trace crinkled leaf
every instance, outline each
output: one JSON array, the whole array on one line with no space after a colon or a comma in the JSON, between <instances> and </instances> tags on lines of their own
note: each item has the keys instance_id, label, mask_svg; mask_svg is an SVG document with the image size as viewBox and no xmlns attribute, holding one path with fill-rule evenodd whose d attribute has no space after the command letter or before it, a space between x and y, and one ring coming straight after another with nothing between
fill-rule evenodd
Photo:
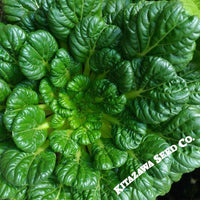
<instances>
[{"instance_id":1,"label":"crinkled leaf","mask_svg":"<svg viewBox=\"0 0 200 200\"><path fill-rule=\"evenodd\" d=\"M101 11L101 7L102 1L96 0L88 0L87 2L79 0L72 0L74 1L66 0L58 0L56 6L51 7L51 8L48 14L48 20L51 30L56 37L60 39L66 39L70 32L78 22L88 15L92 15L97 14Z\"/></svg>"},{"instance_id":2,"label":"crinkled leaf","mask_svg":"<svg viewBox=\"0 0 200 200\"><path fill-rule=\"evenodd\" d=\"M97 80L94 84L93 89L94 87L95 102L100 105L101 108L103 108L103 111L109 114L115 114L119 113L123 111L126 103L126 97L123 95L119 95L116 85L115 85L108 80L106 79L100 79L102 80Z\"/></svg>"},{"instance_id":3,"label":"crinkled leaf","mask_svg":"<svg viewBox=\"0 0 200 200\"><path fill-rule=\"evenodd\" d=\"M39 87L39 91L45 103L45 104L49 105L56 97L56 90L47 78L45 78L41 80Z\"/></svg>"},{"instance_id":4,"label":"crinkled leaf","mask_svg":"<svg viewBox=\"0 0 200 200\"><path fill-rule=\"evenodd\" d=\"M91 161L89 156L86 152L82 151L79 150L76 155L76 156L63 159L60 164L57 165L55 173L59 181L67 186L71 186L77 189L82 190L91 189L96 187L98 179L98 172L94 169L93 169Z\"/></svg>"},{"instance_id":5,"label":"crinkled leaf","mask_svg":"<svg viewBox=\"0 0 200 200\"><path fill-rule=\"evenodd\" d=\"M22 72L28 79L34 80L38 80L45 76L45 75L50 68L49 63L53 57L58 48L57 42L56 41L50 33L45 31L39 30L40 31L33 32L29 34L26 44L24 45L23 46L20 52L19 60L19 64Z\"/></svg>"},{"instance_id":6,"label":"crinkled leaf","mask_svg":"<svg viewBox=\"0 0 200 200\"><path fill-rule=\"evenodd\" d=\"M1 199L12 199L23 200L25 197L26 191L26 187L16 187L8 183L7 182L3 177L4 176L0 175L0 195Z\"/></svg>"},{"instance_id":7,"label":"crinkled leaf","mask_svg":"<svg viewBox=\"0 0 200 200\"><path fill-rule=\"evenodd\" d=\"M73 154L73 155L77 153L79 147L77 143L71 138L72 130L56 130L52 132L51 133L49 137L50 145L54 152L58 152L63 154L63 155L67 157Z\"/></svg>"},{"instance_id":8,"label":"crinkled leaf","mask_svg":"<svg viewBox=\"0 0 200 200\"><path fill-rule=\"evenodd\" d=\"M127 152L123 151L120 150L116 148L110 139L103 139L99 140L95 143L92 146L92 154L94 158L94 165L97 169L102 170L106 170L122 166L126 161L128 156Z\"/></svg>"},{"instance_id":9,"label":"crinkled leaf","mask_svg":"<svg viewBox=\"0 0 200 200\"><path fill-rule=\"evenodd\" d=\"M109 0L111 1L106 1L106 4L103 10L103 14L105 17L106 22L109 24L115 24L120 26L121 24L122 26L123 18L123 11L126 6L132 2L129 0Z\"/></svg>"},{"instance_id":10,"label":"crinkled leaf","mask_svg":"<svg viewBox=\"0 0 200 200\"><path fill-rule=\"evenodd\" d=\"M56 87L61 87L65 86L65 85L69 79L70 77L70 72L66 69L65 64L60 60L62 59L54 59L51 63L50 79L52 84Z\"/></svg>"},{"instance_id":11,"label":"crinkled leaf","mask_svg":"<svg viewBox=\"0 0 200 200\"><path fill-rule=\"evenodd\" d=\"M121 123L118 125L113 125L111 133L116 144L119 149L125 150L136 149L139 145L140 144L142 139L146 134L146 130L147 128L145 124L137 122L137 121L130 120L130 121L122 123Z\"/></svg>"},{"instance_id":12,"label":"crinkled leaf","mask_svg":"<svg viewBox=\"0 0 200 200\"><path fill-rule=\"evenodd\" d=\"M120 180L117 174L111 170L107 170L109 171L103 171L102 176L101 174L100 185L101 198L99 199L106 200L112 199L121 200L127 200L131 199L131 195L130 194L129 189L124 190L124 192L119 195L115 192L113 188L118 184L120 183Z\"/></svg>"},{"instance_id":13,"label":"crinkled leaf","mask_svg":"<svg viewBox=\"0 0 200 200\"><path fill-rule=\"evenodd\" d=\"M77 116L77 121L76 118L72 121L71 122L70 124L71 126L73 122L73 126L72 127L77 124L78 126L77 122L80 122L80 124L78 128L72 133L72 138L80 144L87 145L93 143L98 139L101 137L101 131L100 131L102 124L100 120L101 120L101 115L89 114L85 117L83 116ZM82 118L85 118L85 121L83 122L84 119ZM74 123L75 121L75 125Z\"/></svg>"},{"instance_id":14,"label":"crinkled leaf","mask_svg":"<svg viewBox=\"0 0 200 200\"><path fill-rule=\"evenodd\" d=\"M25 108L16 116L16 117L13 123L12 129L12 133L13 139L16 144L18 148L26 152L34 152L45 142L47 135L47 128L49 127L48 123L45 123L45 112L41 109L36 106L29 106Z\"/></svg>"},{"instance_id":15,"label":"crinkled leaf","mask_svg":"<svg viewBox=\"0 0 200 200\"><path fill-rule=\"evenodd\" d=\"M11 90L9 86L4 80L0 79L0 92L1 90L0 97L0 103L4 103L7 98L11 92Z\"/></svg>"},{"instance_id":16,"label":"crinkled leaf","mask_svg":"<svg viewBox=\"0 0 200 200\"><path fill-rule=\"evenodd\" d=\"M46 179L50 176L53 171L55 166L56 158L55 154L52 152L44 151L44 149L39 150L39 151L34 154L22 152L16 149L10 149L6 151L2 154L0 166L2 174L7 181L12 184L16 186L24 186L27 184L36 184Z\"/></svg>"},{"instance_id":17,"label":"crinkled leaf","mask_svg":"<svg viewBox=\"0 0 200 200\"><path fill-rule=\"evenodd\" d=\"M15 89L14 90L11 94L7 100L6 106L6 110L4 116L4 122L6 127L10 132L14 120L15 118L22 109L29 105L36 105L39 103L39 99L37 93L34 91L30 89L21 87L20 89L20 87Z\"/></svg>"},{"instance_id":18,"label":"crinkled leaf","mask_svg":"<svg viewBox=\"0 0 200 200\"><path fill-rule=\"evenodd\" d=\"M167 148L171 146L162 138L156 135L152 134L147 134L143 139L138 149L136 150L138 154L138 158L142 164L150 160L153 162L155 162L153 159L154 156L167 149ZM168 175L169 174L172 161L173 160L171 155L166 156L161 162L158 163L150 169L149 168L148 172L151 176L159 179L164 177Z\"/></svg>"},{"instance_id":19,"label":"crinkled leaf","mask_svg":"<svg viewBox=\"0 0 200 200\"><path fill-rule=\"evenodd\" d=\"M178 149L173 155L174 158L172 164L171 168L171 172L176 173L187 173L192 171L196 168L199 168L200 166L200 150L199 146L197 147L189 145L189 146L182 148L183 147L178 147Z\"/></svg>"},{"instance_id":20,"label":"crinkled leaf","mask_svg":"<svg viewBox=\"0 0 200 200\"><path fill-rule=\"evenodd\" d=\"M88 91L86 90L89 88L90 84L90 79L86 76L82 75L78 75L76 76L68 83L66 89L67 87L67 91L75 93L82 92Z\"/></svg>"},{"instance_id":21,"label":"crinkled leaf","mask_svg":"<svg viewBox=\"0 0 200 200\"><path fill-rule=\"evenodd\" d=\"M23 77L18 65L17 57L19 53L19 51L24 43L26 39L26 34L22 29L17 26L13 25L6 25L1 29L0 30L0 77L4 79L6 82L10 83L15 84L21 81L22 77Z\"/></svg>"},{"instance_id":22,"label":"crinkled leaf","mask_svg":"<svg viewBox=\"0 0 200 200\"><path fill-rule=\"evenodd\" d=\"M50 179L42 182L41 182L35 185L30 186L29 190L28 191L28 199L31 200L51 200L55 199L64 200L73 200L71 196L70 190L66 187L62 185L64 184L60 184L53 178Z\"/></svg>"},{"instance_id":23,"label":"crinkled leaf","mask_svg":"<svg viewBox=\"0 0 200 200\"><path fill-rule=\"evenodd\" d=\"M188 88L190 92L189 99L188 103L194 105L199 105L200 101L200 82L196 82L188 84Z\"/></svg>"},{"instance_id":24,"label":"crinkled leaf","mask_svg":"<svg viewBox=\"0 0 200 200\"><path fill-rule=\"evenodd\" d=\"M131 12L126 12L128 20L125 26L125 33L123 39L123 51L125 56L130 59L134 57L141 57L153 55L159 55L172 63L177 71L179 71L185 67L192 60L193 52L195 48L195 40L199 37L200 31L200 25L198 17L186 14L181 4L176 2L159 1L157 2L151 2L143 6L137 11L133 9ZM135 6L137 10L137 3ZM167 23L163 23L164 20Z\"/></svg>"},{"instance_id":25,"label":"crinkled leaf","mask_svg":"<svg viewBox=\"0 0 200 200\"><path fill-rule=\"evenodd\" d=\"M37 91L38 87L38 82L34 80L28 80L26 79L22 81L15 86L15 89L18 88L22 87L23 88L31 89Z\"/></svg>"},{"instance_id":26,"label":"crinkled leaf","mask_svg":"<svg viewBox=\"0 0 200 200\"><path fill-rule=\"evenodd\" d=\"M133 175L132 176L133 172L137 172L137 169L139 169L139 167L143 165L142 164L136 157L134 158L130 153L127 161L124 166L121 167L119 171L120 176L122 180L126 179L127 177L127 180L126 180L128 184L131 184L131 187L129 187L131 194L133 199L140 199L149 200L155 199L156 195L156 193L152 190L153 188L153 178L150 177L147 172L143 172L140 176L136 173L137 174ZM117 184L120 189L122 189L122 187L118 185L119 183ZM126 185L124 181L124 186Z\"/></svg>"},{"instance_id":27,"label":"crinkled leaf","mask_svg":"<svg viewBox=\"0 0 200 200\"><path fill-rule=\"evenodd\" d=\"M106 72L112 69L113 67L116 71L115 66L116 64L120 62L121 58L121 56L116 50L107 48L105 48L99 51L97 51L91 56L90 63L90 67L93 71L98 73L105 72Z\"/></svg>"},{"instance_id":28,"label":"crinkled leaf","mask_svg":"<svg viewBox=\"0 0 200 200\"><path fill-rule=\"evenodd\" d=\"M74 61L74 59L69 55L68 51L67 51L63 48L59 49L56 53L56 54L55 58L59 59L64 63L65 67L69 70L71 75L73 75L81 72L82 65L81 64L81 63Z\"/></svg>"},{"instance_id":29,"label":"crinkled leaf","mask_svg":"<svg viewBox=\"0 0 200 200\"><path fill-rule=\"evenodd\" d=\"M181 112L179 114L169 121L167 123L163 128L163 132L165 136L166 135L172 137L178 141L183 138L184 138L188 136L192 137L195 140L191 143L194 145L199 146L200 130L200 108L195 106L188 106L184 108L183 108Z\"/></svg>"},{"instance_id":30,"label":"crinkled leaf","mask_svg":"<svg viewBox=\"0 0 200 200\"><path fill-rule=\"evenodd\" d=\"M51 103L50 106L51 109L54 113L59 115L64 118L71 116L75 114L73 110L70 110L62 107L57 100L54 99Z\"/></svg>"},{"instance_id":31,"label":"crinkled leaf","mask_svg":"<svg viewBox=\"0 0 200 200\"><path fill-rule=\"evenodd\" d=\"M26 15L30 12L33 12L37 10L39 6L40 2L40 0L34 0L36 1L30 0L31 1L21 0L3 0L3 5L4 3L3 11L4 9L6 19L8 22L15 23L20 22L24 16L28 17L28 15ZM31 19L26 19L29 20Z\"/></svg>"},{"instance_id":32,"label":"crinkled leaf","mask_svg":"<svg viewBox=\"0 0 200 200\"><path fill-rule=\"evenodd\" d=\"M103 31L102 32L97 41L96 48L97 46L97 49L107 48L111 48L122 49L119 47L120 45L122 34L122 32L120 28L114 25L107 25Z\"/></svg>"},{"instance_id":33,"label":"crinkled leaf","mask_svg":"<svg viewBox=\"0 0 200 200\"><path fill-rule=\"evenodd\" d=\"M77 129L72 133L72 138L80 144L87 145L93 143L98 139L101 137L101 133L100 129L102 124L101 123L99 117L95 116L88 116L86 119L85 123ZM80 120L81 122L81 119Z\"/></svg>"},{"instance_id":34,"label":"crinkled leaf","mask_svg":"<svg viewBox=\"0 0 200 200\"><path fill-rule=\"evenodd\" d=\"M56 129L60 128L64 126L66 122L66 119L61 116L58 114L54 114L51 120L50 124L52 128Z\"/></svg>"},{"instance_id":35,"label":"crinkled leaf","mask_svg":"<svg viewBox=\"0 0 200 200\"><path fill-rule=\"evenodd\" d=\"M133 111L137 117L139 119L146 123L157 124L168 119L173 116L179 113L184 104L187 103L189 96L189 91L185 80L181 78L177 75L173 66L167 61L161 58L153 57L149 57L151 58L146 59L138 69L136 80L138 86L137 90L133 90L126 94L127 98L133 99L132 103L132 107Z\"/></svg>"},{"instance_id":36,"label":"crinkled leaf","mask_svg":"<svg viewBox=\"0 0 200 200\"><path fill-rule=\"evenodd\" d=\"M85 62L95 48L96 43L98 39L105 27L105 24L101 17L93 16L95 17L89 17L83 18L83 20L78 24L76 26L70 35L70 45L71 51L76 60L80 62Z\"/></svg>"},{"instance_id":37,"label":"crinkled leaf","mask_svg":"<svg viewBox=\"0 0 200 200\"><path fill-rule=\"evenodd\" d=\"M123 93L129 92L132 88L134 81L134 75L133 62L127 61L123 61L119 63L114 67L113 67L109 73L109 77L111 81L115 83L118 87L119 91Z\"/></svg>"},{"instance_id":38,"label":"crinkled leaf","mask_svg":"<svg viewBox=\"0 0 200 200\"><path fill-rule=\"evenodd\" d=\"M0 31L0 44L11 56L15 58L17 56L18 56L20 49L23 45L26 39L26 35L25 31L23 31L20 27L13 25L5 25Z\"/></svg>"}]
</instances>

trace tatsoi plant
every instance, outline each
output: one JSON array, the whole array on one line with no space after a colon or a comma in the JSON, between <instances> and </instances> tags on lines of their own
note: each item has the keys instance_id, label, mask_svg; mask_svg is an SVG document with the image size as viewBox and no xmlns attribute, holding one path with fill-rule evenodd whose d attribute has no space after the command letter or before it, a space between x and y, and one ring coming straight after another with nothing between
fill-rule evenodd
<instances>
[{"instance_id":1,"label":"tatsoi plant","mask_svg":"<svg viewBox=\"0 0 200 200\"><path fill-rule=\"evenodd\" d=\"M4 23L0 23L0 199L23 200L155 200L157 196L166 194L170 189L172 183L179 180L183 173L189 173L200 166L200 88L199 53L200 19L185 10L180 2L113 0L106 1L96 0L88 0L84 1L76 0L3 0ZM161 162L156 163L153 157L188 136L194 140L183 148L179 147L175 152L163 156ZM150 169L142 171L139 177L130 183L126 182L118 186L121 192L118 196L114 188L149 160L156 165Z\"/></svg>"}]
</instances>

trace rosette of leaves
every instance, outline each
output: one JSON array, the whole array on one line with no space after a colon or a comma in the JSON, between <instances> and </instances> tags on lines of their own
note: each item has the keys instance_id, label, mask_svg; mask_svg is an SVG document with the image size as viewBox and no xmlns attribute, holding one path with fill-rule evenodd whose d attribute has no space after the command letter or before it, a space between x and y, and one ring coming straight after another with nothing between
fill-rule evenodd
<instances>
[{"instance_id":1,"label":"rosette of leaves","mask_svg":"<svg viewBox=\"0 0 200 200\"><path fill-rule=\"evenodd\" d=\"M199 51L200 19L188 13L179 2L155 1L130 1L112 0L106 1L94 0L82 1L76 0L14 1L3 0L4 12L7 21L13 25L1 23L0 30L0 199L35 200L43 199L50 200L54 199L65 200L73 199L96 200L129 200L133 199L155 200L158 196L166 194L170 189L172 183L179 180L183 173L189 173L200 166L200 115L199 64L198 59ZM155 163L154 156L174 145L178 144L179 140L188 136L194 140L183 148L178 147L176 152L167 156L163 154L163 161ZM149 160L156 165L147 170L140 171L140 175L134 180L130 175L136 171Z\"/></svg>"}]
</instances>

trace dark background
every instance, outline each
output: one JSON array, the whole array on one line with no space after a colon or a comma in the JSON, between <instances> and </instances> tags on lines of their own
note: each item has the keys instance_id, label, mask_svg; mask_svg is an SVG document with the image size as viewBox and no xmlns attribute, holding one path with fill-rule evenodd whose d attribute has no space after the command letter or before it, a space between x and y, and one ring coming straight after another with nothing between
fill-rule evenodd
<instances>
[{"instance_id":1,"label":"dark background","mask_svg":"<svg viewBox=\"0 0 200 200\"><path fill-rule=\"evenodd\" d=\"M169 193L162 197L158 197L157 200L200 200L200 169L196 169L196 170L190 173L186 174L184 174L179 182L175 183L173 183L171 189Z\"/></svg>"}]
</instances>

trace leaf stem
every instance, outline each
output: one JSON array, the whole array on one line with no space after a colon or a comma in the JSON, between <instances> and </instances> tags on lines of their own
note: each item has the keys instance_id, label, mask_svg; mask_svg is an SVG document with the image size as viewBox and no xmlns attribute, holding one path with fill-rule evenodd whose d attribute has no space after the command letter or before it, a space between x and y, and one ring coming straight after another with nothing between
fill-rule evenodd
<instances>
[{"instance_id":1,"label":"leaf stem","mask_svg":"<svg viewBox=\"0 0 200 200\"><path fill-rule=\"evenodd\" d=\"M125 93L125 95L127 99L133 99L139 97L142 92L144 92L143 89L138 89L140 90L133 90L127 93Z\"/></svg>"},{"instance_id":2,"label":"leaf stem","mask_svg":"<svg viewBox=\"0 0 200 200\"><path fill-rule=\"evenodd\" d=\"M44 104L39 104L38 107L44 110L50 110L50 107L48 105Z\"/></svg>"},{"instance_id":3,"label":"leaf stem","mask_svg":"<svg viewBox=\"0 0 200 200\"><path fill-rule=\"evenodd\" d=\"M90 56L89 56L86 61L85 64L85 66L83 74L87 76L89 76L90 72L90 65L89 67Z\"/></svg>"},{"instance_id":4,"label":"leaf stem","mask_svg":"<svg viewBox=\"0 0 200 200\"><path fill-rule=\"evenodd\" d=\"M35 156L39 154L44 151L45 151L46 147L47 149L49 145L49 140L46 140L46 141L42 146L38 148L36 152L34 154Z\"/></svg>"},{"instance_id":5,"label":"leaf stem","mask_svg":"<svg viewBox=\"0 0 200 200\"><path fill-rule=\"evenodd\" d=\"M116 118L112 116L107 114L103 114L103 118L102 119L107 121L111 123L112 124L120 125L120 121Z\"/></svg>"},{"instance_id":6,"label":"leaf stem","mask_svg":"<svg viewBox=\"0 0 200 200\"><path fill-rule=\"evenodd\" d=\"M47 120L46 122L36 128L36 130L45 130L49 128L50 128L50 124Z\"/></svg>"}]
</instances>

